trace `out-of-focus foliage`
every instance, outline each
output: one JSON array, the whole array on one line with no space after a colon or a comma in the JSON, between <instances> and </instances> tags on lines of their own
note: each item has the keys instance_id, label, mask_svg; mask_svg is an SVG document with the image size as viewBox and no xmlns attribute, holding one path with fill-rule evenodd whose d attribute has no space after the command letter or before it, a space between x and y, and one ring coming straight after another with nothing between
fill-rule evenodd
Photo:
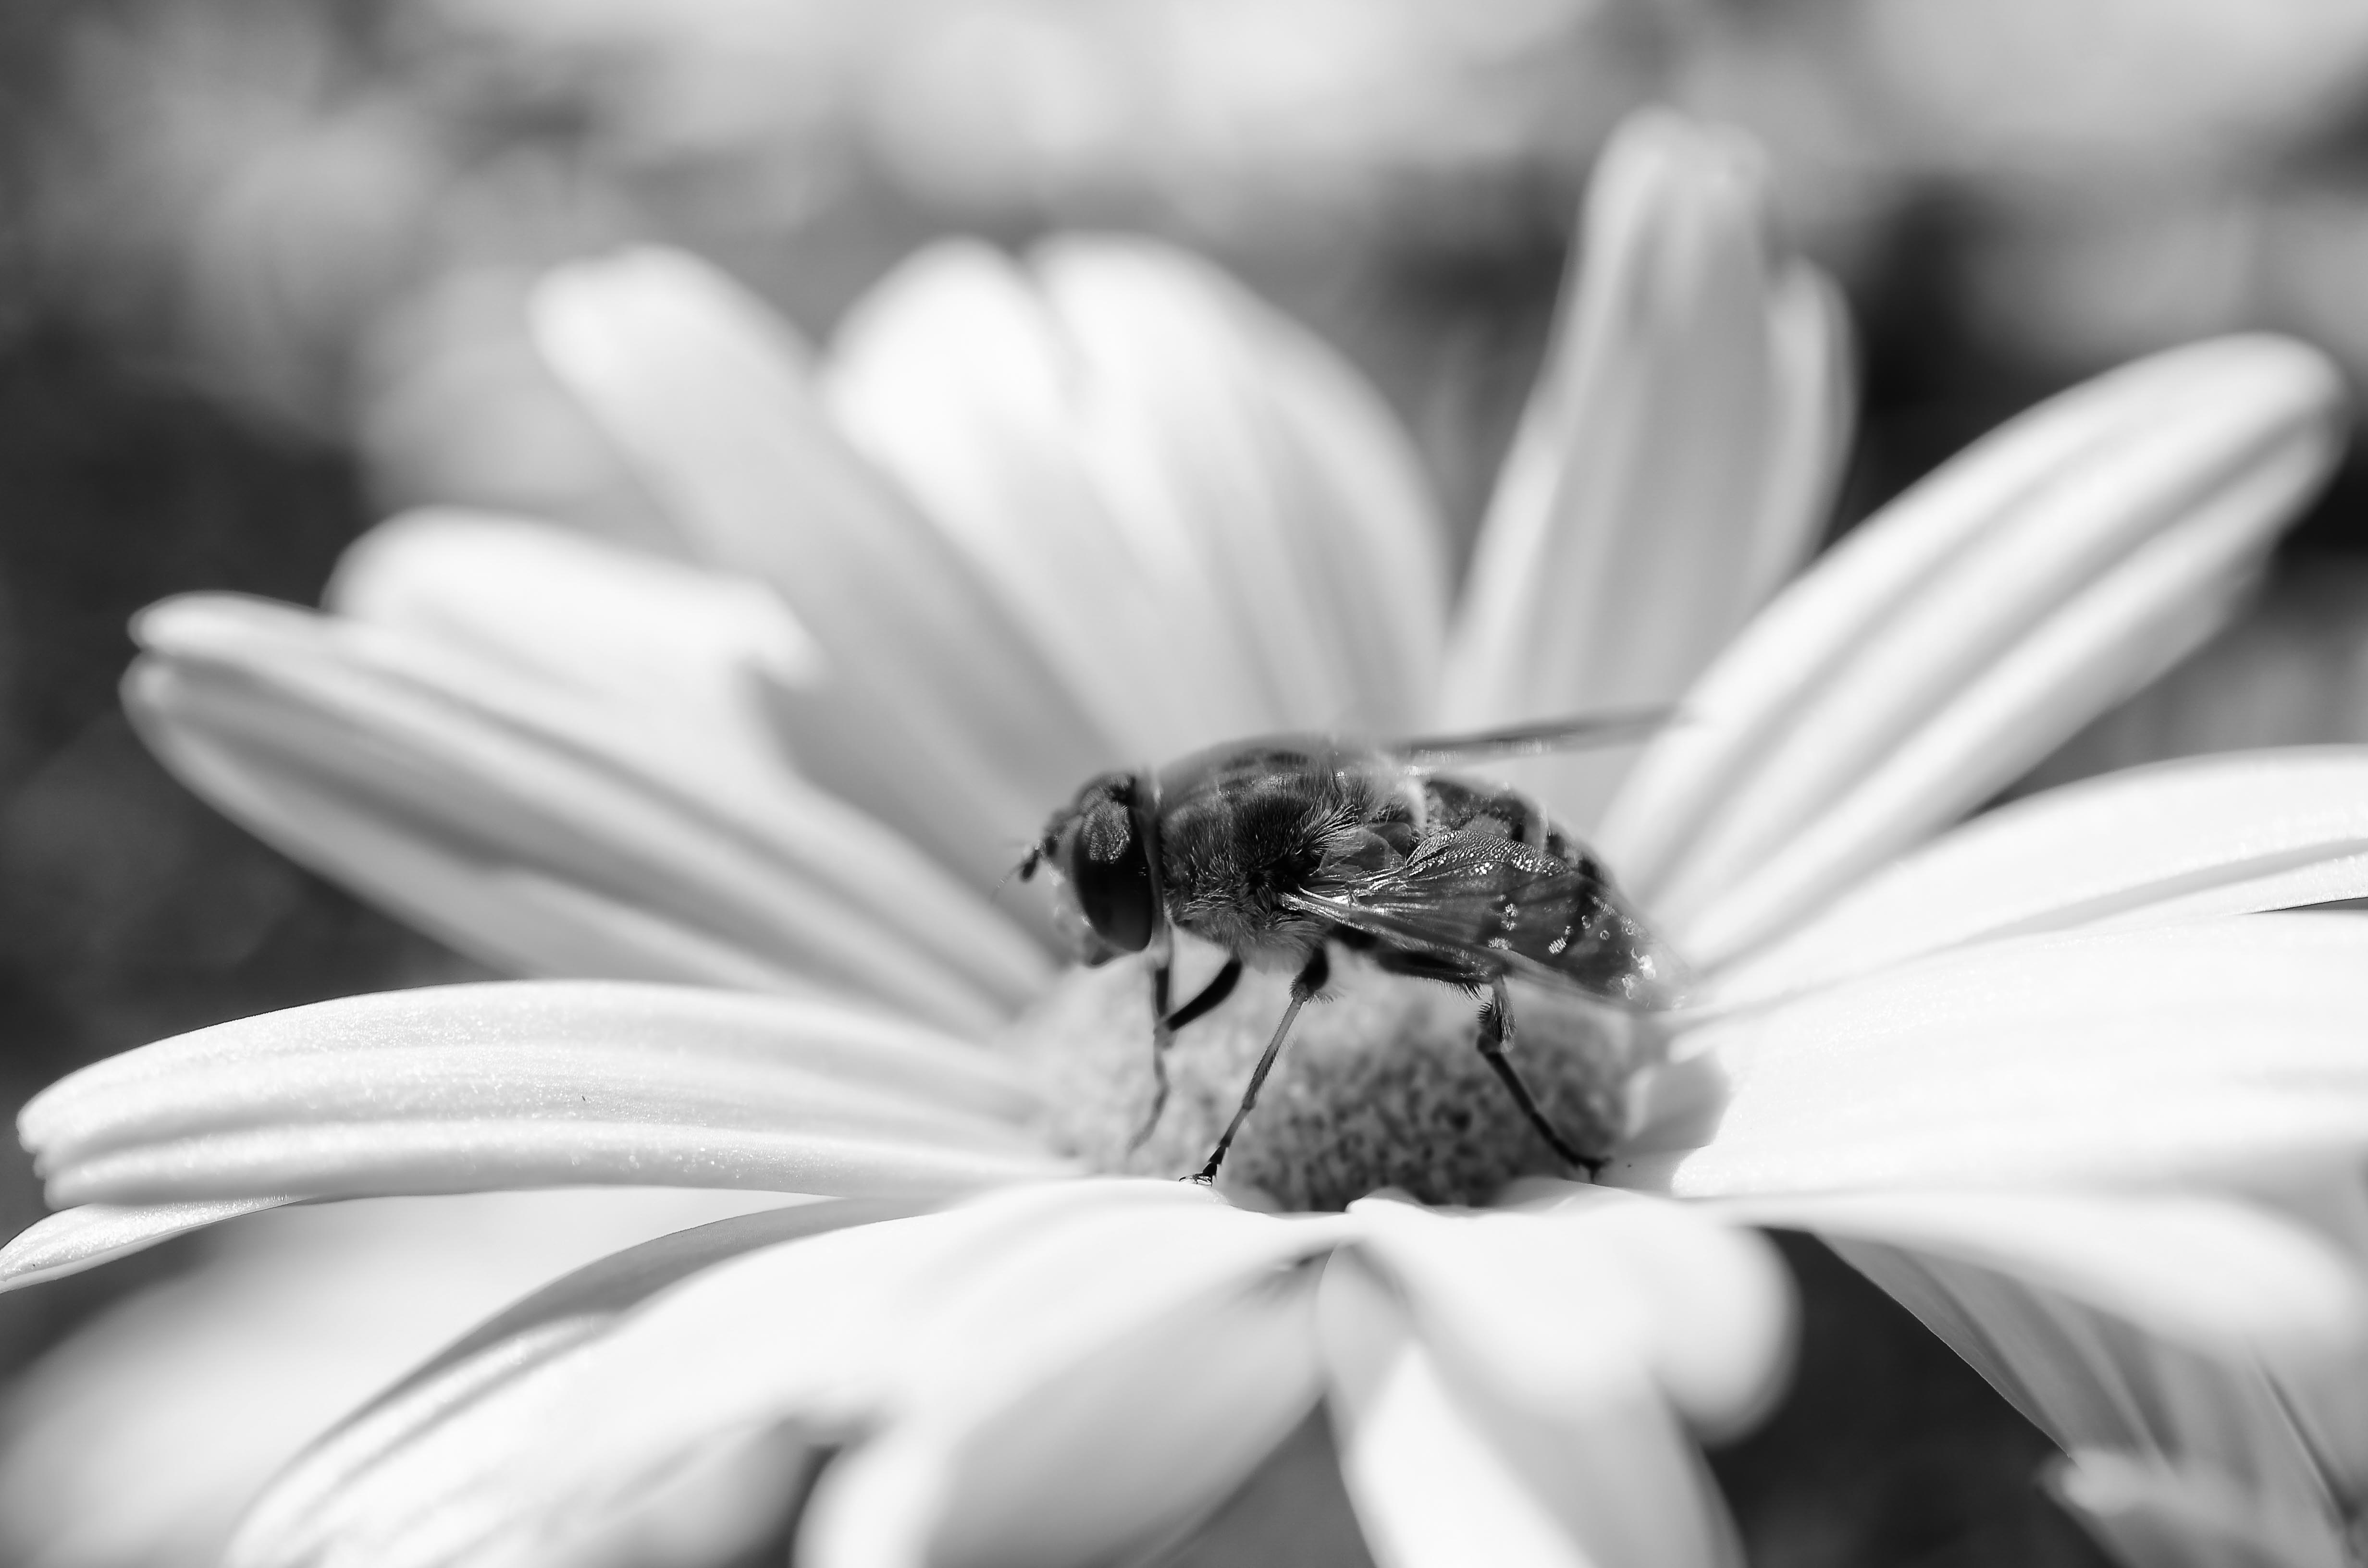
<instances>
[{"instance_id":1,"label":"out-of-focus foliage","mask_svg":"<svg viewBox=\"0 0 2368 1568\"><path fill-rule=\"evenodd\" d=\"M1483 294L1544 292L1520 265L1562 237L1577 183L1608 124L1638 100L1662 96L1742 123L1768 141L1803 239L1868 292L1906 286L2012 375L2049 383L2163 344L2251 323L2297 329L2368 366L2368 323L2351 283L2368 247L2368 13L2344 0L120 0L68 17L30 230L93 309L142 335L169 335L213 386L311 429L358 434L391 489L622 511L564 411L549 407L513 327L520 277L545 260L637 234L689 242L820 325L880 267L929 232L973 227L1015 239L1055 223L1147 226L1212 247L1323 319L1390 337L1341 293L1338 276L1478 279Z\"/></svg>"}]
</instances>

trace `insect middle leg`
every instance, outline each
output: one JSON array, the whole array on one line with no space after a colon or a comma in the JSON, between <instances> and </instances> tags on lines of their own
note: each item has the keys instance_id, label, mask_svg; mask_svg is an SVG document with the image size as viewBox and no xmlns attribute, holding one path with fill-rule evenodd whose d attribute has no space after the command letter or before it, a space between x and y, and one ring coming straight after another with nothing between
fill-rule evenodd
<instances>
[{"instance_id":1,"label":"insect middle leg","mask_svg":"<svg viewBox=\"0 0 2368 1568\"><path fill-rule=\"evenodd\" d=\"M1253 1107L1301 1008L1327 982L1329 966L1325 947L1317 945L1292 983L1289 1003L1250 1078L1242 1101L1202 1169L1190 1179L1205 1185L1212 1183L1228 1150Z\"/></svg>"},{"instance_id":2,"label":"insect middle leg","mask_svg":"<svg viewBox=\"0 0 2368 1568\"><path fill-rule=\"evenodd\" d=\"M1128 1142L1129 1153L1141 1147L1156 1129L1169 1097L1170 1083L1166 1058L1176 1032L1212 1011L1230 995L1243 970L1240 959L1231 957L1196 995L1171 1013L1167 1010L1170 981L1169 964L1164 960L1154 962L1151 972L1154 1097L1146 1117Z\"/></svg>"},{"instance_id":3,"label":"insect middle leg","mask_svg":"<svg viewBox=\"0 0 2368 1568\"><path fill-rule=\"evenodd\" d=\"M1569 1165L1584 1171L1590 1181L1600 1172L1603 1160L1582 1153L1550 1120L1508 1054L1517 1034L1505 978L1498 975L1490 977L1491 999L1482 1009L1477 1044L1480 1053L1505 1085L1522 1112L1551 1148Z\"/></svg>"}]
</instances>

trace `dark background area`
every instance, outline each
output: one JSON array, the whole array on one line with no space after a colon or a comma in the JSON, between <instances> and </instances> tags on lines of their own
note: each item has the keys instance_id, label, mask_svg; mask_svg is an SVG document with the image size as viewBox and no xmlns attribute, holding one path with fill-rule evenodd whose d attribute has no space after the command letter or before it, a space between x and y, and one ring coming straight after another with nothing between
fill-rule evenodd
<instances>
[{"instance_id":1,"label":"dark background area","mask_svg":"<svg viewBox=\"0 0 2368 1568\"><path fill-rule=\"evenodd\" d=\"M84 51L94 29L138 39L158 7L19 0L0 10L0 1100L12 1105L79 1062L191 1027L323 997L453 975L465 966L216 818L149 760L115 706L131 613L168 593L210 587L313 601L343 547L393 503L461 483L369 416L375 358L315 322L268 374L220 345L220 296L191 290L135 236L111 251L60 215L62 187L123 195L122 148L97 142ZM1448 244L1385 201L1358 217L1345 248L1260 253L1241 221L1209 222L1192 207L1039 194L998 207L877 180L845 182L773 230L716 218L736 200L733 160L595 156L620 136L583 74L520 75L515 47L486 72L460 70L391 21L403 6L323 6L339 81L367 67L432 85L449 169L480 174L526 147L568 169L606 168L640 204L622 214L578 192L529 244L499 235L471 265L495 272L622 232L668 233L725 256L817 329L881 259L935 228L974 227L1016 240L1071 216L1136 218L1210 246L1342 342L1397 401L1468 528L1533 366L1559 274L1570 195L1591 131L1501 180L1501 199ZM2101 1560L2032 1484L2048 1445L1907 1314L1811 1242L1784 1240L1807 1302L1798 1386L1769 1427L1715 1459L1759 1565L2089 1563ZM1839 239L1802 217L1805 237L1834 246L1861 331L1861 430L1841 514L1855 518L1996 421L2094 368L2078 350L2054 358L1995 332L1976 275L2001 232L1996 190L1937 175L1898 182ZM24 1363L97 1305L176 1266L172 1249L0 1302L0 1370ZM2368 142L2368 100L2284 148L2245 180L2348 185ZM2363 551L2366 481L2356 460L2288 548L2285 571L2304 578ZM346 301L357 321L469 248L450 225ZM13 1232L42 1212L32 1176L18 1159L0 1164L0 1221ZM631 509L632 500L545 487L553 507ZM534 502L539 478L484 479L495 500ZM235 28L273 7L213 6ZM860 243L816 240L851 223ZM1666 40L1632 51L1661 62Z\"/></svg>"}]
</instances>

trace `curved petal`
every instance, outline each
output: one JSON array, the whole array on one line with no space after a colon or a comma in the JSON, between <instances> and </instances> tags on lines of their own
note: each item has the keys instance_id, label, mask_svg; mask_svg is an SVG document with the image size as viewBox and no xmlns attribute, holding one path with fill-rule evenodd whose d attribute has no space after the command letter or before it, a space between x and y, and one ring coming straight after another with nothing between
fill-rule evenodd
<instances>
[{"instance_id":1,"label":"curved petal","mask_svg":"<svg viewBox=\"0 0 2368 1568\"><path fill-rule=\"evenodd\" d=\"M1501 1384L1458 1376L1444 1346L1421 1333L1407 1309L1353 1254L1342 1254L1327 1266L1319 1300L1328 1392L1344 1479L1379 1568L1425 1568L1477 1562L1516 1568L1668 1568L1738 1562L1741 1558L1716 1493L1690 1442L1623 1337L1594 1342L1578 1334L1562 1361L1590 1360L1585 1400L1546 1415L1535 1402L1507 1399Z\"/></svg>"},{"instance_id":2,"label":"curved petal","mask_svg":"<svg viewBox=\"0 0 2368 1568\"><path fill-rule=\"evenodd\" d=\"M1249 654L1282 726L1392 732L1416 724L1427 709L1444 636L1447 577L1442 526L1412 446L1377 394L1327 346L1207 264L1184 253L1140 241L1071 238L1049 243L1035 257L1047 304L1067 332L1087 385L1087 461L1133 536L1158 541L1159 559L1190 560Z\"/></svg>"},{"instance_id":3,"label":"curved petal","mask_svg":"<svg viewBox=\"0 0 2368 1568\"><path fill-rule=\"evenodd\" d=\"M1745 137L1656 109L1631 118L1605 150L1592 180L1550 354L1503 469L1465 585L1444 683L1442 716L1463 726L1670 701L1813 549L1826 519L1850 425L1846 328L1838 297L1821 275L1771 255L1763 161ZM1626 758L1560 759L1531 773L1559 812L1583 824L1598 817Z\"/></svg>"},{"instance_id":4,"label":"curved petal","mask_svg":"<svg viewBox=\"0 0 2368 1568\"><path fill-rule=\"evenodd\" d=\"M846 1006L685 989L607 983L512 983L427 988L322 1003L195 1031L82 1069L37 1096L19 1116L19 1131L55 1203L165 1203L275 1195L344 1197L580 1184L656 1184L807 1192L935 1193L1058 1170L1012 1123L1033 1100L992 1057L916 1026Z\"/></svg>"},{"instance_id":5,"label":"curved petal","mask_svg":"<svg viewBox=\"0 0 2368 1568\"><path fill-rule=\"evenodd\" d=\"M459 511L424 510L401 515L371 529L346 551L324 597L328 610L487 659L507 670L671 726L726 754L726 762L768 783L780 774L786 751L761 686L809 683L818 676L820 654L777 596L758 584L602 542L577 531L532 521Z\"/></svg>"},{"instance_id":6,"label":"curved petal","mask_svg":"<svg viewBox=\"0 0 2368 1568\"><path fill-rule=\"evenodd\" d=\"M1543 1212L1446 1216L1403 1202L1370 1199L1350 1207L1364 1226L1360 1254L1381 1266L1403 1292L1427 1344L1442 1363L1491 1388L1497 1398L1550 1420L1585 1410L1603 1372L1606 1346L1619 1345L1656 1377L1664 1395L1694 1430L1715 1437L1740 1436L1773 1405L1789 1369L1793 1320L1789 1278L1760 1236L1691 1208L1573 1186L1557 1206Z\"/></svg>"},{"instance_id":7,"label":"curved petal","mask_svg":"<svg viewBox=\"0 0 2368 1568\"><path fill-rule=\"evenodd\" d=\"M291 1210L237 1223L205 1239L192 1266L110 1306L17 1378L0 1410L0 1551L10 1562L82 1564L97 1568L200 1568L216 1562L238 1513L268 1478L324 1428L449 1336L554 1273L666 1229L782 1199L769 1195L611 1189L370 1201Z\"/></svg>"},{"instance_id":8,"label":"curved petal","mask_svg":"<svg viewBox=\"0 0 2368 1568\"><path fill-rule=\"evenodd\" d=\"M1855 533L1758 619L1684 699L1688 722L1667 730L1638 763L1598 837L1606 857L1689 954L1714 963L1768 938L1805 910L1997 790L2094 713L2195 644L2247 583L2271 540L2321 483L2340 446L2341 386L2321 356L2285 339L2222 339L2142 360L2050 402L1969 449Z\"/></svg>"},{"instance_id":9,"label":"curved petal","mask_svg":"<svg viewBox=\"0 0 2368 1568\"><path fill-rule=\"evenodd\" d=\"M913 1348L925 1365L901 1378L909 1412L824 1478L800 1543L800 1557L825 1568L875 1568L905 1562L1095 1564L1178 1533L1234 1492L1308 1415L1318 1395L1310 1279L1288 1267L1329 1240L1325 1229L1221 1211L1208 1236L1129 1216L1123 1234L1065 1233L1054 1246L1032 1238L1002 1283L927 1324ZM930 1367L932 1347L953 1354Z\"/></svg>"},{"instance_id":10,"label":"curved petal","mask_svg":"<svg viewBox=\"0 0 2368 1568\"><path fill-rule=\"evenodd\" d=\"M172 599L144 613L136 630L150 652L128 676L125 701L154 747L192 787L274 843L369 892L433 934L510 968L791 990L845 987L961 1027L991 1024L1046 975L1042 953L1004 917L875 821L781 773L759 779L655 714L643 723L403 633L225 595Z\"/></svg>"},{"instance_id":11,"label":"curved petal","mask_svg":"<svg viewBox=\"0 0 2368 1568\"><path fill-rule=\"evenodd\" d=\"M1444 596L1440 530L1408 446L1378 400L1319 343L1205 265L1151 242L1066 238L1046 246L1029 273L985 246L942 244L907 261L852 312L836 337L825 386L832 411L852 441L905 485L1042 641L1110 731L1152 759L1245 733L1299 725L1396 728L1410 722L1436 664Z\"/></svg>"},{"instance_id":12,"label":"curved petal","mask_svg":"<svg viewBox=\"0 0 2368 1568\"><path fill-rule=\"evenodd\" d=\"M316 1442L273 1483L269 1503L248 1520L244 1533L250 1541L282 1539L303 1528L302 1521L334 1510L339 1494L455 1424L552 1363L596 1339L647 1300L693 1276L755 1250L911 1213L910 1205L875 1199L814 1202L718 1221L643 1243L586 1266L512 1305L455 1341Z\"/></svg>"},{"instance_id":13,"label":"curved petal","mask_svg":"<svg viewBox=\"0 0 2368 1568\"><path fill-rule=\"evenodd\" d=\"M524 1534L556 1549L576 1520L594 1530L618 1501L648 1493L650 1471L721 1437L753 1428L745 1413L795 1414L830 1400L834 1390L870 1377L907 1304L902 1287L970 1232L947 1215L861 1224L732 1257L686 1278L614 1320L519 1336L507 1356L468 1362L462 1381L423 1384L445 1401L425 1413L393 1402L384 1428L366 1418L299 1462L268 1490L242 1526L225 1562L245 1568L347 1558L385 1564L451 1565L495 1558ZM569 1404L592 1405L604 1392L635 1405L662 1405L646 1420L613 1413L593 1434L655 1456L650 1465L624 1462L582 1479L563 1475L556 1497L529 1490L524 1479L538 1448L553 1443ZM672 1416L690 1389L708 1390L728 1364L738 1400L708 1399L691 1420ZM651 1381L654 1361L677 1381Z\"/></svg>"},{"instance_id":14,"label":"curved petal","mask_svg":"<svg viewBox=\"0 0 2368 1568\"><path fill-rule=\"evenodd\" d=\"M2218 1473L2141 1460L2115 1451L2100 1450L2073 1453L2052 1469L2048 1476L2050 1493L2115 1559L2135 1568L2347 1568L2354 1560L2351 1529L2342 1517L2321 1506L2295 1508L2290 1501L2259 1498Z\"/></svg>"},{"instance_id":15,"label":"curved petal","mask_svg":"<svg viewBox=\"0 0 2368 1568\"><path fill-rule=\"evenodd\" d=\"M1169 1183L1076 1182L1018 1189L946 1212L848 1228L744 1255L679 1281L596 1334L469 1403L414 1441L395 1445L324 1486L290 1484L259 1507L232 1561L253 1564L309 1560L335 1549L377 1562L506 1561L520 1541L554 1542L589 1529L703 1449L788 1422L823 1440L852 1439L882 1420L929 1426L981 1401L997 1406L1143 1323L1167 1321L1224 1278L1253 1275L1324 1239L1321 1226L1295 1226L1225 1210L1204 1194ZM1062 1412L1050 1404L1036 1414L1057 1431Z\"/></svg>"},{"instance_id":16,"label":"curved petal","mask_svg":"<svg viewBox=\"0 0 2368 1568\"><path fill-rule=\"evenodd\" d=\"M2219 1183L2353 1154L2368 1143L2368 921L2344 914L2268 914L2106 933L1988 943L1759 1008L1681 1024L1680 1060L1662 1085L1670 1109L1613 1165L1610 1180L1702 1197L1927 1186L2025 1186L2059 1181Z\"/></svg>"},{"instance_id":17,"label":"curved petal","mask_svg":"<svg viewBox=\"0 0 2368 1568\"><path fill-rule=\"evenodd\" d=\"M1218 734L1256 733L1278 722L1247 650L1229 635L1224 609L1192 554L1192 540L1147 536L1099 485L1087 454L1089 383L1077 352L1032 279L1002 253L979 244L931 245L894 270L858 302L836 332L822 392L835 422L857 449L897 480L1071 681L1099 722L1135 759L1165 758Z\"/></svg>"},{"instance_id":18,"label":"curved petal","mask_svg":"<svg viewBox=\"0 0 2368 1568\"><path fill-rule=\"evenodd\" d=\"M48 1216L21 1232L0 1249L0 1290L70 1276L194 1231L294 1201L289 1198L268 1196L147 1205L89 1204Z\"/></svg>"},{"instance_id":19,"label":"curved petal","mask_svg":"<svg viewBox=\"0 0 2368 1568\"><path fill-rule=\"evenodd\" d=\"M818 403L805 355L788 324L713 269L679 252L642 250L557 270L542 282L532 303L537 342L562 381L619 444L708 562L772 585L825 652L828 672L819 686L778 689L804 771L985 883L999 878L1050 809L1092 773L1131 757L1077 701L1067 672L1053 663L954 541L844 442Z\"/></svg>"},{"instance_id":20,"label":"curved petal","mask_svg":"<svg viewBox=\"0 0 2368 1568\"><path fill-rule=\"evenodd\" d=\"M2237 754L2132 769L2032 796L1979 816L1869 878L1775 945L1757 950L1716 978L1720 1003L1732 1006L1815 987L1972 942L2074 927L2119 926L2238 914L2368 896L2368 747L2327 747Z\"/></svg>"},{"instance_id":21,"label":"curved petal","mask_svg":"<svg viewBox=\"0 0 2368 1568\"><path fill-rule=\"evenodd\" d=\"M2296 1227L2258 1209L2223 1199L2178 1195L2027 1194L1908 1191L1748 1202L1737 1211L1756 1221L1812 1229L1918 1314L2066 1450L2079 1457L2089 1499L2105 1505L2111 1482L2164 1470L2191 1481L2198 1505L2226 1498L2256 1520L2283 1520L2290 1540L2335 1540L2344 1505L2368 1479L2368 1424L2357 1405L2368 1380L2368 1288L2337 1252Z\"/></svg>"},{"instance_id":22,"label":"curved petal","mask_svg":"<svg viewBox=\"0 0 2368 1568\"><path fill-rule=\"evenodd\" d=\"M2299 744L2368 741L2368 563L2345 555L2302 552L2274 563L2265 590L2239 620L2177 668L2096 722L2036 767L2017 788L2029 791L2128 767L2184 756Z\"/></svg>"}]
</instances>

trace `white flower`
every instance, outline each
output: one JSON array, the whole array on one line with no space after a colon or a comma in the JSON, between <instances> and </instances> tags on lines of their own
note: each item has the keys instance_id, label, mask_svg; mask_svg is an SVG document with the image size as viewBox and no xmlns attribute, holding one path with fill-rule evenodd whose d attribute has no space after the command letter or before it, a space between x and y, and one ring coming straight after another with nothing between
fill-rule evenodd
<instances>
[{"instance_id":1,"label":"white flower","mask_svg":"<svg viewBox=\"0 0 2368 1568\"><path fill-rule=\"evenodd\" d=\"M567 274L545 297L552 358L635 459L699 560L771 584L795 612L686 569L645 594L646 563L523 524L451 517L393 524L356 557L329 617L213 597L151 611L132 704L176 769L257 830L462 946L523 971L772 989L783 999L598 983L453 988L334 1003L206 1030L85 1070L34 1102L21 1123L63 1212L0 1256L18 1278L66 1270L248 1207L302 1199L606 1181L851 1194L927 1206L967 1187L1008 1189L937 1213L799 1207L655 1244L526 1304L344 1428L275 1488L244 1537L246 1561L564 1553L657 1529L822 1446L839 1446L801 1536L817 1561L1088 1560L1170 1532L1224 1494L1325 1393L1359 1519L1383 1562L1441 1562L1488 1529L1492 1562L1713 1562L1729 1549L1679 1433L1748 1420L1776 1368L1782 1295L1744 1240L1673 1207L1569 1188L1554 1211L1452 1220L1385 1201L1337 1217L1251 1215L1162 1185L1065 1180L1026 1074L966 1044L1045 986L1042 950L982 895L1046 807L1098 767L1260 729L1531 713L1688 693L1602 816L1605 856L1705 973L1708 995L1645 1072L1609 1177L1832 1235L2024 1402L2078 1459L2066 1494L2187 1470L2278 1503L2368 1473L2326 1378L2357 1371L2365 1314L2355 1276L2305 1233L2208 1187L2344 1166L2368 1139L2366 932L2346 919L2246 913L2361 894L2362 756L2335 752L2191 764L2031 800L1896 861L2206 633L2332 460L2340 394L2317 356L2269 338L2208 344L2123 370L2016 422L1870 522L1702 666L1808 541L1837 443L1830 307L1757 250L1748 171L1725 143L1662 119L1629 132L1594 191L1596 246L1451 631L1420 486L1380 409L1316 346L1200 267L1143 246L1065 244L1024 275L980 251L933 252L882 289L817 370L724 284L679 258L644 256ZM2305 1440L2287 1456L2224 1445L2227 1414L2282 1407ZM1116 970L1064 983L1053 1006L1110 1009ZM1583 817L1601 778L1543 780ZM623 606L645 653L610 653ZM2106 1367L2128 1398L2086 1399ZM796 768L766 747L780 714ZM1224 1015L1195 1049L1223 1061Z\"/></svg>"}]
</instances>

